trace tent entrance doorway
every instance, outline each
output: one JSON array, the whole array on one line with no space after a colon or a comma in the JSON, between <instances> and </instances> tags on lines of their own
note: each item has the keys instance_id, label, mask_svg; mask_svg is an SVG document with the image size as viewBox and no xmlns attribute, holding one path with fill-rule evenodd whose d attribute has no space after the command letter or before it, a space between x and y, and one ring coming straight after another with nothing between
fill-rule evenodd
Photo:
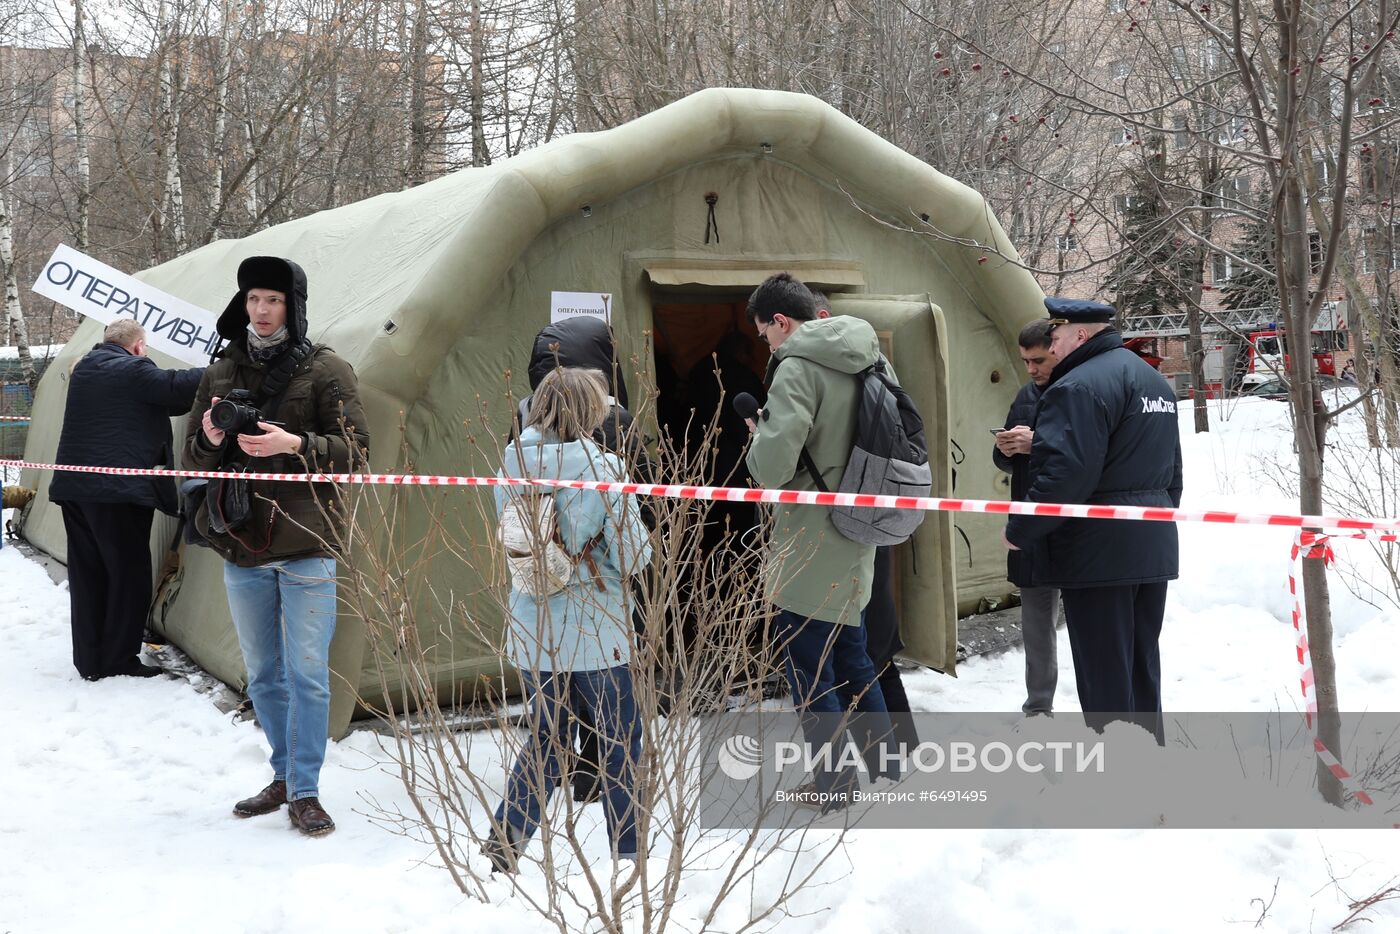
<instances>
[{"instance_id":1,"label":"tent entrance doorway","mask_svg":"<svg viewBox=\"0 0 1400 934\"><path fill-rule=\"evenodd\" d=\"M749 392L763 404L763 379L770 352L746 314L747 293L740 295L719 294L663 300L653 305L656 383L658 391L656 413L659 441L690 467L683 482L707 485L747 487L750 479L743 457L749 429L733 409L733 399L740 393ZM745 534L757 524L754 504L717 502L711 505L702 540L705 554L711 554L729 536Z\"/></svg>"}]
</instances>

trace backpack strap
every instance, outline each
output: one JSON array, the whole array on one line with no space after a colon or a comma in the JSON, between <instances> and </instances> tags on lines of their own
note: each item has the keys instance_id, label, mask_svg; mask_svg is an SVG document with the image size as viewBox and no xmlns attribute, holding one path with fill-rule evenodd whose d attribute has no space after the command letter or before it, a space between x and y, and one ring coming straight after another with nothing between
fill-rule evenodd
<instances>
[{"instance_id":1,"label":"backpack strap","mask_svg":"<svg viewBox=\"0 0 1400 934\"><path fill-rule=\"evenodd\" d=\"M830 492L815 464L806 446L804 444L799 456L799 462L802 467L806 469L812 478L818 490L823 493Z\"/></svg>"},{"instance_id":2,"label":"backpack strap","mask_svg":"<svg viewBox=\"0 0 1400 934\"><path fill-rule=\"evenodd\" d=\"M555 506L555 516L552 533L552 541L571 559L575 570L581 562L586 565L597 588L601 592L606 592L606 586L592 552L602 542L604 535L603 528L586 542L577 554L570 554L563 541L559 526L557 500ZM556 494L552 492L543 495L552 497Z\"/></svg>"},{"instance_id":3,"label":"backpack strap","mask_svg":"<svg viewBox=\"0 0 1400 934\"><path fill-rule=\"evenodd\" d=\"M799 453L799 464L808 471L819 492L826 493L831 491L825 483L813 460L805 444ZM872 371L883 376L885 369L883 355L873 364L853 376L860 382Z\"/></svg>"}]
</instances>

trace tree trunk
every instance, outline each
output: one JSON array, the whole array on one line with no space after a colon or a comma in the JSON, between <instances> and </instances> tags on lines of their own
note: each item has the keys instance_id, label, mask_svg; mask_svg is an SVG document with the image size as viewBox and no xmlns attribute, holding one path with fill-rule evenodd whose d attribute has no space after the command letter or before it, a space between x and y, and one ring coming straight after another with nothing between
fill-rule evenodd
<instances>
[{"instance_id":1,"label":"tree trunk","mask_svg":"<svg viewBox=\"0 0 1400 934\"><path fill-rule=\"evenodd\" d=\"M428 22L425 0L416 0L413 17L407 74L409 79L408 96L408 149L405 167L405 187L412 187L424 181L428 132L426 111Z\"/></svg>"},{"instance_id":2,"label":"tree trunk","mask_svg":"<svg viewBox=\"0 0 1400 934\"><path fill-rule=\"evenodd\" d=\"M1278 139L1290 141L1280 155L1280 187L1274 221L1275 249L1282 317L1287 323L1287 366L1291 383L1289 401L1294 419L1299 481L1299 508L1304 515L1323 513L1324 445L1326 425L1318 393L1311 350L1311 326L1315 311L1309 297L1310 256L1305 196L1300 175L1300 153L1296 132L1279 132ZM1329 590L1325 560L1306 556L1302 562L1302 583L1318 716L1316 725L1318 738L1337 759L1343 758ZM1281 23L1278 78L1280 122L1286 124L1295 110L1297 88L1288 63L1294 59L1301 11L1292 5L1298 0L1274 0ZM1315 771L1321 795L1331 804L1340 806L1344 797L1340 782L1318 757Z\"/></svg>"},{"instance_id":3,"label":"tree trunk","mask_svg":"<svg viewBox=\"0 0 1400 934\"><path fill-rule=\"evenodd\" d=\"M485 51L480 12L480 0L471 0L470 39L471 47L470 96L469 102L472 145L471 164L476 167L487 165L490 161L484 133L484 120L483 62ZM507 132L506 136L508 148L510 136Z\"/></svg>"},{"instance_id":4,"label":"tree trunk","mask_svg":"<svg viewBox=\"0 0 1400 934\"><path fill-rule=\"evenodd\" d=\"M0 261L4 267L4 283L6 318L9 332L16 344L21 371L25 381L33 391L37 386L38 375L33 364L26 321L23 313L13 254L13 220L9 209L10 199L8 189L0 188ZM10 174L10 162L7 150L0 170L7 179Z\"/></svg>"},{"instance_id":5,"label":"tree trunk","mask_svg":"<svg viewBox=\"0 0 1400 934\"><path fill-rule=\"evenodd\" d=\"M1198 245L1193 248L1191 264L1191 286L1187 304L1187 352L1193 395L1193 410L1195 433L1209 432L1208 401L1206 397L1204 365L1205 353L1203 343L1201 303L1205 256L1204 250Z\"/></svg>"},{"instance_id":6,"label":"tree trunk","mask_svg":"<svg viewBox=\"0 0 1400 934\"><path fill-rule=\"evenodd\" d=\"M167 222L176 256L183 253L187 247L183 214L183 196L181 185L178 146L179 127L176 94L176 82L171 63L172 45L168 40L171 29L167 19L168 5L162 0L158 8L157 32L160 61L159 70L160 117L159 159L164 173L160 214Z\"/></svg>"},{"instance_id":7,"label":"tree trunk","mask_svg":"<svg viewBox=\"0 0 1400 934\"><path fill-rule=\"evenodd\" d=\"M1357 382L1363 394L1362 407L1369 448L1377 448L1381 446L1375 390L1375 364L1366 348L1366 338L1369 333L1375 335L1372 340L1378 340L1378 332L1363 309L1369 305L1369 301L1362 291L1353 291L1348 281L1347 288L1346 325L1353 345L1352 354Z\"/></svg>"},{"instance_id":8,"label":"tree trunk","mask_svg":"<svg viewBox=\"0 0 1400 934\"><path fill-rule=\"evenodd\" d=\"M86 51L83 0L74 0L73 63L73 116L77 163L77 214L75 236L76 248L83 253L89 252L89 221L91 197L90 166L86 117L86 93L84 84Z\"/></svg>"},{"instance_id":9,"label":"tree trunk","mask_svg":"<svg viewBox=\"0 0 1400 934\"><path fill-rule=\"evenodd\" d=\"M223 164L228 108L229 86L231 70L230 18L233 14L233 5L227 0L223 1L220 11L220 31L215 50L214 116L210 146L210 164L211 176L209 198L209 227L205 237L206 243L220 238L219 219L223 213L225 201Z\"/></svg>"}]
</instances>

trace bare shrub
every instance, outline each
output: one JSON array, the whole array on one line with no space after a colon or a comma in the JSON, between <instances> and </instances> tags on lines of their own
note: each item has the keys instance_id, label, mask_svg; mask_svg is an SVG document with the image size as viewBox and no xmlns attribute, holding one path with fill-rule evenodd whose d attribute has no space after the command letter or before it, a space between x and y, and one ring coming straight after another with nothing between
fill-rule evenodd
<instances>
[{"instance_id":1,"label":"bare shrub","mask_svg":"<svg viewBox=\"0 0 1400 934\"><path fill-rule=\"evenodd\" d=\"M713 927L719 917L730 931L769 926L786 913L792 896L813 881L841 847L846 824L841 816L824 819L821 831L778 817L779 829L701 831L702 792L713 770L715 736L723 714L759 710L767 686L779 680L779 646L766 635L772 612L759 577L766 530L741 528L706 501L664 498L624 501L622 511L645 509L653 557L647 570L624 588L634 696L643 736L635 770L634 810L641 860L611 860L599 813L568 794L569 775L576 761L570 728L531 749L528 728L546 713L505 702L520 683L502 654L501 620L509 614L510 585L496 538L492 489L375 488L365 491L355 517L356 552L341 596L365 626L383 701L376 704L412 808L408 814L374 804L378 821L431 843L444 869L463 894L488 899L491 862L479 852L504 830L494 817L509 763L529 748L522 775L530 790L545 797L538 830L519 856L518 873L505 875L517 896L560 930L659 931ZM656 438L649 470L670 483L698 484L729 479L712 475L719 431L718 415L691 429L691 444ZM509 440L498 429L517 401L505 390L499 399L480 401L478 416L462 427L473 462L501 463ZM454 691L442 682L461 644L498 654L476 682ZM637 426L651 424L658 393L649 385L635 413ZM425 626L415 607L430 606L435 622ZM461 581L446 592L429 579ZM628 472L647 468L631 455ZM639 437L619 446L636 452ZM609 515L615 530L627 517Z\"/></svg>"}]
</instances>

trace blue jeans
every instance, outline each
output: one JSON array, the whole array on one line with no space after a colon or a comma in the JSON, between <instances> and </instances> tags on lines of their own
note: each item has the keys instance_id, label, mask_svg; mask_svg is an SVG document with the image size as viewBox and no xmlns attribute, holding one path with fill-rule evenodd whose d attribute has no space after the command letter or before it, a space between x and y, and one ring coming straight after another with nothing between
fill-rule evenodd
<instances>
[{"instance_id":1,"label":"blue jeans","mask_svg":"<svg viewBox=\"0 0 1400 934\"><path fill-rule=\"evenodd\" d=\"M608 669L568 672L520 671L529 707L525 725L529 733L509 775L504 799L494 814L497 827L509 824L512 838L522 842L529 839L537 829L545 803L561 778L560 755L571 752L576 711L586 711L600 736L602 768L601 785L607 826L615 855L634 859L638 850L634 801L635 780L634 770L641 751L641 731L634 698L630 670L626 665Z\"/></svg>"},{"instance_id":2,"label":"blue jeans","mask_svg":"<svg viewBox=\"0 0 1400 934\"><path fill-rule=\"evenodd\" d=\"M245 568L226 562L224 574L228 600L248 674L247 692L272 750L271 762L275 779L287 781L289 800L318 796L318 782L327 744L330 697L328 657L336 619L336 560L328 558L306 558Z\"/></svg>"},{"instance_id":3,"label":"blue jeans","mask_svg":"<svg viewBox=\"0 0 1400 934\"><path fill-rule=\"evenodd\" d=\"M787 676L795 708L801 713L805 738L809 746L819 749L829 744L838 744L849 737L866 761L870 777L899 777L899 765L884 756L888 750L893 757L891 724L875 668L867 653L864 612L860 625L845 625L803 617L788 610L779 610L774 619L774 634L784 649ZM836 771L818 768L814 775L819 792L852 791L857 777L847 770ZM855 716L847 712L841 696L855 697Z\"/></svg>"}]
</instances>

